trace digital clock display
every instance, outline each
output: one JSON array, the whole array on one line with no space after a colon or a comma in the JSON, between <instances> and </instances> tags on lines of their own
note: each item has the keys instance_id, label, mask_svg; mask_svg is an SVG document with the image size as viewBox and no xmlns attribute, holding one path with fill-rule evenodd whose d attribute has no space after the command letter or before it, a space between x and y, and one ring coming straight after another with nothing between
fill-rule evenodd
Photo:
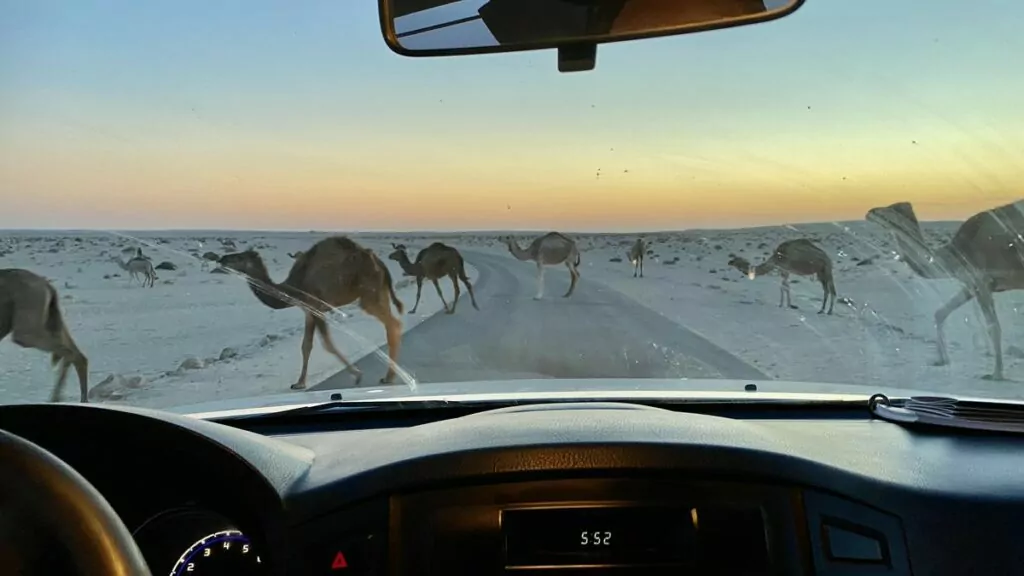
<instances>
[{"instance_id":1,"label":"digital clock display","mask_svg":"<svg viewBox=\"0 0 1024 576\"><path fill-rule=\"evenodd\" d=\"M689 510L677 508L635 507L577 507L567 508L505 510L502 514L502 528L505 538L506 567L574 566L625 566L682 565L692 556L695 533Z\"/></svg>"}]
</instances>

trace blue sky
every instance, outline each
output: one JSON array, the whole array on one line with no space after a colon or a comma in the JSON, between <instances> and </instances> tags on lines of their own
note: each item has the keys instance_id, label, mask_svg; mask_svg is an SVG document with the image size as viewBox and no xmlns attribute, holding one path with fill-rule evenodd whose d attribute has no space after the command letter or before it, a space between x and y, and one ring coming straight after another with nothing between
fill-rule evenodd
<instances>
[{"instance_id":1,"label":"blue sky","mask_svg":"<svg viewBox=\"0 0 1024 576\"><path fill-rule=\"evenodd\" d=\"M361 1L97 1L0 0L0 192L6 203L0 227L118 227L507 229L512 228L645 229L857 218L874 204L913 199L926 217L956 217L1023 195L1024 81L1019 60L1024 51L1024 4L1007 0L953 1L873 0L858 3L814 0L785 20L743 28L600 47L595 72L558 75L554 52L429 59L403 58L390 52L380 37L376 3Z\"/></svg>"}]
</instances>

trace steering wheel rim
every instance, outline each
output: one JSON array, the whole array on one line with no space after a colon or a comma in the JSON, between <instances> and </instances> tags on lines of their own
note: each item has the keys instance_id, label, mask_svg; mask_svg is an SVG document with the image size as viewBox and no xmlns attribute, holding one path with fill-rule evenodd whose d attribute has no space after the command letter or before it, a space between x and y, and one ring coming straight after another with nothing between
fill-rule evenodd
<instances>
[{"instance_id":1,"label":"steering wheel rim","mask_svg":"<svg viewBox=\"0 0 1024 576\"><path fill-rule=\"evenodd\" d=\"M17 502L20 507L54 534L71 554L79 573L100 576L151 576L149 569L130 532L104 497L80 474L50 452L28 440L4 430L0 430L0 494L6 500Z\"/></svg>"}]
</instances>

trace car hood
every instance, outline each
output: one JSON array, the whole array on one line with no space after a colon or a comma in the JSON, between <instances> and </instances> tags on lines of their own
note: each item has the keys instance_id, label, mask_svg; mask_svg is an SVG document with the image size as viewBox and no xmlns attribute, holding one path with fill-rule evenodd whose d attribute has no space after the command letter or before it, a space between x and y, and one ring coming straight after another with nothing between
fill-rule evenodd
<instances>
[{"instance_id":1,"label":"car hood","mask_svg":"<svg viewBox=\"0 0 1024 576\"><path fill-rule=\"evenodd\" d=\"M332 396L339 394L344 401L394 401L447 400L464 402L505 400L520 402L535 400L654 400L659 399L709 401L783 400L797 402L840 400L866 400L873 394L880 393L895 397L937 395L933 392L886 386L881 387L809 382L687 379L518 379L513 380L418 384L414 387L403 385L373 386L356 388L317 390L225 400L166 408L162 410L204 418L265 414L340 399ZM757 390L745 390L752 384Z\"/></svg>"}]
</instances>

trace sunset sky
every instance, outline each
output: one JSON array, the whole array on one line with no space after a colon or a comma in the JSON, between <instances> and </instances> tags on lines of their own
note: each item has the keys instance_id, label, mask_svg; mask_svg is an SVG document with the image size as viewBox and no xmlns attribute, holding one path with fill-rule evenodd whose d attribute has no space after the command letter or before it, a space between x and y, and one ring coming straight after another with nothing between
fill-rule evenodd
<instances>
[{"instance_id":1,"label":"sunset sky","mask_svg":"<svg viewBox=\"0 0 1024 576\"><path fill-rule=\"evenodd\" d=\"M1024 3L998 0L868 0L857 2L810 0L797 14L776 22L722 31L599 47L596 71L559 75L554 52L422 59L393 55L381 38L373 0L121 0L0 0L0 228L441 230L558 229L567 231L668 229L858 219L872 206L910 199L926 219L959 219L984 208L1024 197Z\"/></svg>"}]
</instances>

